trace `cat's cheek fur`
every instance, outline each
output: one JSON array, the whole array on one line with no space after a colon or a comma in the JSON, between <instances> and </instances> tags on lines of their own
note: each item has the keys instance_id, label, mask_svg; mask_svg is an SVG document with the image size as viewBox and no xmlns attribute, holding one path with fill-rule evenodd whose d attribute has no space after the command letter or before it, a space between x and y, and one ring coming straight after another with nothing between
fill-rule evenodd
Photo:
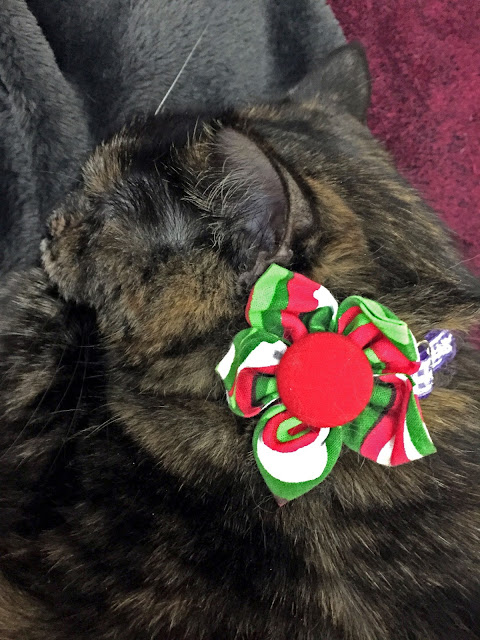
<instances>
[{"instance_id":1,"label":"cat's cheek fur","mask_svg":"<svg viewBox=\"0 0 480 640\"><path fill-rule=\"evenodd\" d=\"M56 285L64 298L79 303L88 302L89 290L94 282L87 272L92 268L88 258L88 249L93 234L91 226L86 220L89 210L86 198L81 194L73 193L67 200L49 219L47 229L47 237L41 241L41 252L42 264L52 283Z\"/></svg>"}]
</instances>

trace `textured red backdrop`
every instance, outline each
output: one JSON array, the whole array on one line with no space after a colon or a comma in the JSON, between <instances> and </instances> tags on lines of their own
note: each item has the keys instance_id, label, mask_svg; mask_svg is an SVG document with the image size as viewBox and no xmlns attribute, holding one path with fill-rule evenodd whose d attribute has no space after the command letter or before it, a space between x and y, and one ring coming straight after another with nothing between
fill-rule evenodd
<instances>
[{"instance_id":1,"label":"textured red backdrop","mask_svg":"<svg viewBox=\"0 0 480 640\"><path fill-rule=\"evenodd\" d=\"M366 46L373 79L372 105L369 120L372 130L387 146L394 155L400 169L421 192L458 236L459 244L469 267L480 275L480 0L329 0L348 40L358 39Z\"/></svg>"}]
</instances>

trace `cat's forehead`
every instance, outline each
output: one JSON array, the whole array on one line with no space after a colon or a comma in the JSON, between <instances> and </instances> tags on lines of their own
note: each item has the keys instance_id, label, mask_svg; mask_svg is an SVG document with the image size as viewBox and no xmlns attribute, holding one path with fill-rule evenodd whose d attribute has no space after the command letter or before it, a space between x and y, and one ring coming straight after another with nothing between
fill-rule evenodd
<instances>
[{"instance_id":1,"label":"cat's forehead","mask_svg":"<svg viewBox=\"0 0 480 640\"><path fill-rule=\"evenodd\" d=\"M175 151L190 143L212 117L208 114L186 113L154 116L134 119L98 147L84 165L83 176L85 191L92 196L101 196L111 192L124 180L131 176L155 173L159 180L168 178L166 169L172 164L172 157ZM175 182L170 171L170 183Z\"/></svg>"},{"instance_id":2,"label":"cat's forehead","mask_svg":"<svg viewBox=\"0 0 480 640\"><path fill-rule=\"evenodd\" d=\"M93 218L109 225L114 230L130 231L132 244L139 236L146 247L150 245L176 250L192 248L204 234L205 226L201 213L185 196L185 191L182 185L182 168L171 158L181 146L179 142L185 142L191 127L195 127L196 121L189 121L182 130L179 126L176 131L168 130L164 138L158 122L138 124L124 129L96 149L85 165L83 171L83 190L92 204Z\"/></svg>"}]
</instances>

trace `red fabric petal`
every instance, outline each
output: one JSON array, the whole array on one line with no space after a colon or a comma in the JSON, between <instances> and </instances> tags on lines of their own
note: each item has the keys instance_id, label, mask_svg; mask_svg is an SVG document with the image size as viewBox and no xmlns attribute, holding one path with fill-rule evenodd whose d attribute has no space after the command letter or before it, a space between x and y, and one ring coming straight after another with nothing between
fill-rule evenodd
<instances>
[{"instance_id":1,"label":"red fabric petal","mask_svg":"<svg viewBox=\"0 0 480 640\"><path fill-rule=\"evenodd\" d=\"M343 333L345 329L354 319L356 317L362 312L360 306L353 306L343 313L338 320L338 333Z\"/></svg>"},{"instance_id":2,"label":"red fabric petal","mask_svg":"<svg viewBox=\"0 0 480 640\"><path fill-rule=\"evenodd\" d=\"M360 453L365 457L374 461L377 461L380 452L387 443L395 436L395 440L391 458L391 466L403 464L409 461L405 454L404 445L404 429L405 421L408 405L412 390L412 386L409 380L404 380L392 375L379 376L381 381L394 385L394 396L392 404L381 419L366 437L360 449Z\"/></svg>"},{"instance_id":3,"label":"red fabric petal","mask_svg":"<svg viewBox=\"0 0 480 640\"><path fill-rule=\"evenodd\" d=\"M294 342L297 341L309 333L308 332L306 327L303 323L298 316L286 311L281 311L281 319L282 325L284 329L284 338L290 342Z\"/></svg>"},{"instance_id":4,"label":"red fabric petal","mask_svg":"<svg viewBox=\"0 0 480 640\"><path fill-rule=\"evenodd\" d=\"M245 417L251 417L256 415L262 411L263 406L253 406L254 394L254 381L257 375L261 373L269 375L273 375L278 365L254 368L247 368L242 370L237 374L237 378L229 393L231 397L234 393L238 407Z\"/></svg>"},{"instance_id":5,"label":"red fabric petal","mask_svg":"<svg viewBox=\"0 0 480 640\"><path fill-rule=\"evenodd\" d=\"M301 274L295 273L293 278L289 280L287 284L288 300L288 304L285 310L286 311L297 316L301 313L309 312L318 308L318 301L313 294L322 286Z\"/></svg>"},{"instance_id":6,"label":"red fabric petal","mask_svg":"<svg viewBox=\"0 0 480 640\"><path fill-rule=\"evenodd\" d=\"M278 427L283 421L293 417L291 413L286 410L275 415L266 422L262 435L264 443L270 448L276 451L283 452L292 452L310 444L318 437L318 429L313 429L303 424L293 428L288 432L294 436L299 430L310 429L306 434L290 441L282 442L277 438Z\"/></svg>"},{"instance_id":7,"label":"red fabric petal","mask_svg":"<svg viewBox=\"0 0 480 640\"><path fill-rule=\"evenodd\" d=\"M358 327L347 336L363 349L371 348L379 359L386 364L383 373L387 374L394 373L402 373L407 375L411 375L419 370L420 365L420 361L410 361L372 322Z\"/></svg>"}]
</instances>

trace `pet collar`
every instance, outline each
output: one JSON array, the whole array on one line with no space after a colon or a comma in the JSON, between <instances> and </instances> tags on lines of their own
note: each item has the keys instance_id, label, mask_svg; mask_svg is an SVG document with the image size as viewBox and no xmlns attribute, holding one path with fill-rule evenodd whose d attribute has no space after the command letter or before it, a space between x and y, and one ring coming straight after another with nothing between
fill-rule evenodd
<instances>
[{"instance_id":1,"label":"pet collar","mask_svg":"<svg viewBox=\"0 0 480 640\"><path fill-rule=\"evenodd\" d=\"M324 480L339 457L342 443L363 456L384 465L395 466L426 456L436 451L423 420L415 388L422 360L415 338L405 323L386 307L375 301L359 296L350 296L339 305L328 289L302 275L273 264L257 281L251 292L246 309L246 318L250 326L236 335L228 352L216 368L226 387L229 406L236 415L249 418L263 413L254 431L253 450L259 469L269 488L281 503L300 496ZM431 349L428 341L424 367L431 370ZM426 373L421 379L427 392L430 379Z\"/></svg>"}]
</instances>

